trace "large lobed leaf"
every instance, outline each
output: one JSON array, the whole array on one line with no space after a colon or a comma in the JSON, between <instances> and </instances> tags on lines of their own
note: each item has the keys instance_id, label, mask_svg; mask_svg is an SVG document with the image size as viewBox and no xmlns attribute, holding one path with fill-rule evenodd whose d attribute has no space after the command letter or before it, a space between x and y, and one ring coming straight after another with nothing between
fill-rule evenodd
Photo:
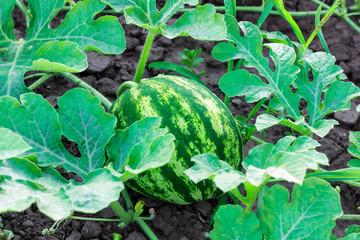
<instances>
[{"instance_id":1,"label":"large lobed leaf","mask_svg":"<svg viewBox=\"0 0 360 240\"><path fill-rule=\"evenodd\" d=\"M91 95L85 89L72 89L59 98L58 105L60 107L56 110L42 97L31 92L20 96L21 104L15 98L8 96L0 97L0 172L0 212L15 211L25 211L31 204L36 203L41 212L55 220L68 217L74 211L89 213L94 213L106 207L112 202L118 200L120 192L123 188L123 181L152 168L168 163L174 151L174 136L170 134L164 129L159 129L161 118L147 118L135 123L124 131L120 130L115 133L116 118L112 115L107 113L100 104L100 100ZM81 156L78 158L69 153L61 142L62 135L77 143ZM82 182L69 181L65 179L52 167L60 166L82 177ZM121 156L111 159L114 167L109 167L113 172L103 168L105 161L105 147L109 142L111 137L111 143L107 151L110 156Z\"/></svg>"},{"instance_id":2,"label":"large lobed leaf","mask_svg":"<svg viewBox=\"0 0 360 240\"><path fill-rule=\"evenodd\" d=\"M243 163L246 173L247 180L253 185L258 186L270 176L276 179L284 179L290 182L301 184L303 182L307 169L318 169L318 164L328 165L328 160L325 154L315 151L315 147L320 146L318 142L308 137L303 136L298 138L288 136L279 140L275 146L271 143L259 145L250 150L249 154L246 158Z\"/></svg>"},{"instance_id":3,"label":"large lobed leaf","mask_svg":"<svg viewBox=\"0 0 360 240\"><path fill-rule=\"evenodd\" d=\"M349 109L351 99L360 95L360 89L351 83L339 81L335 78L342 73L342 69L334 64L336 59L328 53L312 53L308 50L302 60L296 64L296 55L294 47L288 39L278 34L262 33L253 23L243 22L238 23L232 16L225 16L225 21L227 25L227 40L234 42L236 46L226 43L220 43L213 49L212 54L215 59L222 61L227 61L233 59L244 59L244 66L251 68L255 68L262 77L266 79L266 82L256 75L242 69L227 73L220 79L219 86L229 97L245 95L248 102L254 102L266 97L273 96L273 98L293 121L259 116L256 125L259 130L278 124L283 124L307 135L311 132L324 137L337 122L333 120L322 120L326 115L333 112ZM309 117L305 120L299 109L300 98L306 99ZM275 69L270 68L268 59L263 55L263 46L270 48L270 56L274 64ZM263 44L263 36L269 38L276 43ZM308 79L311 71L314 79ZM240 34L239 26L243 33L243 37Z\"/></svg>"},{"instance_id":4,"label":"large lobed leaf","mask_svg":"<svg viewBox=\"0 0 360 240\"><path fill-rule=\"evenodd\" d=\"M265 239L274 240L297 239L311 240L314 239L330 239L332 229L335 225L335 219L341 216L342 212L339 194L333 189L329 183L320 179L313 178L305 180L302 186L296 184L292 190L291 201L289 191L284 187L277 185L270 188L265 194L262 200L263 202L258 209L257 215L258 215Z\"/></svg>"},{"instance_id":5,"label":"large lobed leaf","mask_svg":"<svg viewBox=\"0 0 360 240\"><path fill-rule=\"evenodd\" d=\"M211 239L222 240L226 240L230 239L235 240L257 240L262 239L262 233L259 220L253 212L246 213L242 207L238 205L222 205L218 210L215 215L214 220L214 229L210 233Z\"/></svg>"},{"instance_id":6,"label":"large lobed leaf","mask_svg":"<svg viewBox=\"0 0 360 240\"><path fill-rule=\"evenodd\" d=\"M246 95L247 101L254 102L259 100L272 94L276 95L281 104L285 107L288 115L295 119L301 116L298 108L300 100L298 96L291 91L290 85L295 81L295 77L300 70L295 64L296 55L294 50L290 47L286 45L275 43L265 45L270 48L270 55L275 65L275 72L270 69L268 59L262 55L263 41L259 29L251 23L247 22L241 22L238 24L234 18L230 16L225 16L225 20L228 30L227 39L236 43L235 47L228 43L220 43L213 49L212 54L215 59L222 61L227 61L233 59L244 59L244 65L248 67L256 68L263 77L265 77L268 83L263 82L259 77L253 74L249 74L246 70L239 70L225 74L221 79L219 86L224 92L230 96ZM240 35L239 26L244 33L243 37Z\"/></svg>"},{"instance_id":7,"label":"large lobed leaf","mask_svg":"<svg viewBox=\"0 0 360 240\"><path fill-rule=\"evenodd\" d=\"M124 187L122 182L114 176L108 170L102 169L95 170L89 173L85 181L79 184L73 180L68 181L61 176L56 170L51 167L40 168L33 162L26 159L14 158L0 161L0 212L17 211L23 211L30 207L35 202L41 212L54 220L59 220L68 217L75 211L87 213L95 213L106 207L112 202L118 200L120 193Z\"/></svg>"},{"instance_id":8,"label":"large lobed leaf","mask_svg":"<svg viewBox=\"0 0 360 240\"><path fill-rule=\"evenodd\" d=\"M30 70L37 70L49 72L79 72L85 70L87 66L86 57L83 51L93 50L108 54L119 54L125 50L125 41L124 32L116 17L110 16L106 16L93 20L94 16L107 6L99 0L85 0L77 3L72 10L69 11L59 27L52 29L48 26L57 13L64 5L64 0L50 0L46 1L34 0L28 0L28 7L32 16L30 22L29 26L26 31L26 39L17 41L14 35L13 21L11 15L15 5L15 0L0 0L0 24L1 28L0 35L0 55L2 59L0 63L0 95L9 95L18 98L23 93L28 92L28 89L24 86L23 77L24 73Z\"/></svg>"},{"instance_id":9,"label":"large lobed leaf","mask_svg":"<svg viewBox=\"0 0 360 240\"><path fill-rule=\"evenodd\" d=\"M219 159L216 155L207 153L203 154L197 155L190 160L195 161L195 165L185 171L185 174L189 176L189 178L197 184L199 182L206 179L212 179L218 188L225 192L231 191L236 188L242 183L246 181L244 174L239 171L235 170L226 162Z\"/></svg>"},{"instance_id":10,"label":"large lobed leaf","mask_svg":"<svg viewBox=\"0 0 360 240\"><path fill-rule=\"evenodd\" d=\"M102 167L105 162L105 146L115 133L116 117L106 113L100 103L100 100L91 95L88 91L81 89L74 89L69 91L59 98L59 108L57 111L43 98L39 95L32 93L25 94L20 97L21 104L15 98L8 96L0 97L0 126L11 130L21 136L32 148L21 156L26 156L33 154L37 156L39 166L63 166L67 171L71 171L84 178L92 171ZM67 151L61 141L62 135L77 143L81 154L80 158L75 157Z\"/></svg>"},{"instance_id":11,"label":"large lobed leaf","mask_svg":"<svg viewBox=\"0 0 360 240\"><path fill-rule=\"evenodd\" d=\"M128 24L134 24L155 33L161 34L171 39L180 36L190 36L196 39L209 40L224 40L226 33L226 28L223 16L216 13L215 8L212 4L206 4L195 8L186 12L170 26L166 22L186 4L193 6L198 5L199 1L197 0L168 0L160 10L157 10L156 5L156 0L138 0L132 1L128 0L124 1L110 0L102 0L105 2L117 11L123 10Z\"/></svg>"}]
</instances>

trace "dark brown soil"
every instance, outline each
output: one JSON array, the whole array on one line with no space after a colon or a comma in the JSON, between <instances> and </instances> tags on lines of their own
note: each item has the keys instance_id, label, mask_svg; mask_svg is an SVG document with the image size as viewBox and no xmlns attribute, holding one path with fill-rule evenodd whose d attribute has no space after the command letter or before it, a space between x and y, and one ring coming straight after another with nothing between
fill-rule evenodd
<instances>
[{"instance_id":1,"label":"dark brown soil","mask_svg":"<svg viewBox=\"0 0 360 240\"><path fill-rule=\"evenodd\" d=\"M75 220L63 223L54 235L43 236L41 233L44 228L49 228L54 222L40 214L35 205L31 208L21 213L7 213L1 215L5 229L12 230L15 235L14 240L24 240L61 239L72 240L99 239L103 240L112 239L113 232L120 233L125 239L140 240L146 238L141 229L133 223L122 229L118 228L116 223L104 223L75 221ZM217 204L218 200L210 200L187 206L178 206L149 199L129 190L133 201L144 200L146 204L146 210L153 208L156 212L156 217L147 223L160 239L189 240L207 239L206 234L210 231L209 224L212 213ZM123 82L131 79L135 72L142 47L146 34L138 27L126 25L123 16L118 16L126 32L127 49L123 54L116 56L106 56L94 53L89 53L89 69L77 75L96 88L113 102L115 95L118 86ZM208 73L202 79L212 91L216 93L220 98L224 97L217 85L220 78L227 70L225 64L214 60L210 53L216 42L202 42L183 37L172 40L159 36L155 40L149 62L160 61L166 61L180 64L180 60L176 53L185 49L202 48L205 61L199 66L198 71L204 71ZM351 81L360 86L360 35L340 19L334 17L323 27L323 32L333 55L338 59L337 64L341 66ZM347 152L349 130L360 130L360 124L356 122L350 125L345 123L334 128L324 139L320 140L321 146L318 150L326 153L329 158L331 165L330 169L343 168L352 157ZM55 106L58 97L76 85L57 77L50 80L36 89L36 93L41 94ZM341 193L343 209L345 213L353 214L360 213L358 207L360 203L360 190L342 183L333 183L339 185L342 189ZM291 28L282 18L275 16L270 16L261 29L272 31L280 31L290 36L292 40L296 40ZM248 116L253 106L245 102L243 98L238 97L232 99L230 108L234 115ZM290 10L314 10L314 5L308 1L295 0L286 2L286 7ZM314 21L312 17L294 18L304 32L305 38L309 36L314 27ZM285 134L286 128L276 127L266 131L265 140L271 142L275 142ZM20 16L19 11L15 11L14 15L19 37L24 34L24 20ZM343 236L345 228L355 222L339 221L333 232L339 237ZM238 20L244 20L256 23L259 13L238 13ZM96 216L110 218L115 216L111 209L105 209ZM155 69L145 71L144 78L167 72ZM314 51L323 51L320 42L315 40L311 47ZM257 4L261 1L239 1L239 4ZM247 153L255 144L250 141L245 147ZM358 105L360 102L357 98L354 102ZM220 0L216 3L220 5L224 2Z\"/></svg>"}]
</instances>

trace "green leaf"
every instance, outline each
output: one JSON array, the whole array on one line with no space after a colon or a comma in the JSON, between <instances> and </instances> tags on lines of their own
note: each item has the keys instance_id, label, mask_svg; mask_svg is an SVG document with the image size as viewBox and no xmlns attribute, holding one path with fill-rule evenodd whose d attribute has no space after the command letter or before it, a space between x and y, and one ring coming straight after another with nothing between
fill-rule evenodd
<instances>
[{"instance_id":1,"label":"green leaf","mask_svg":"<svg viewBox=\"0 0 360 240\"><path fill-rule=\"evenodd\" d=\"M254 102L274 94L285 108L288 115L294 119L300 117L299 105L300 97L291 91L290 85L294 82L299 69L295 64L296 55L294 49L286 45L275 43L265 45L270 48L270 55L275 65L275 71L271 70L268 59L262 55L263 41L258 28L250 22L243 22L237 23L233 17L229 16L225 16L225 20L228 29L227 40L232 41L237 45L235 47L228 43L220 43L214 47L212 54L215 59L222 61L227 61L233 59L244 59L244 66L251 68L256 68L260 74L269 82L267 83L263 82L258 76L247 73L243 70L238 70L227 73L220 79L219 85L223 92L230 96L237 96L246 95L246 100L250 102ZM240 34L238 25L242 30L244 35L243 38ZM223 88L225 84L228 88Z\"/></svg>"},{"instance_id":2,"label":"green leaf","mask_svg":"<svg viewBox=\"0 0 360 240\"><path fill-rule=\"evenodd\" d=\"M33 154L37 156L39 166L55 166L62 165L67 171L71 171L84 178L90 172L103 166L105 160L104 149L111 136L115 134L114 128L116 121L115 117L107 113L100 104L100 100L89 94L89 92L83 89L74 89L69 91L63 96L59 98L59 107L58 112L42 97L33 93L25 94L20 97L21 105L15 98L8 96L0 97L0 127L8 128L22 137L32 148L21 156L26 156ZM67 151L61 141L62 135L77 143L81 154L80 158L75 157Z\"/></svg>"},{"instance_id":3,"label":"green leaf","mask_svg":"<svg viewBox=\"0 0 360 240\"><path fill-rule=\"evenodd\" d=\"M331 120L322 120L320 124L315 128L311 127L305 120L302 116L296 121L294 122L290 120L283 117L279 117L277 118L271 115L267 114L262 114L257 117L255 125L258 131L277 125L283 125L289 127L306 136L311 136L312 133L314 133L321 137L324 137L333 127L333 126L338 124L339 123L335 120L329 119Z\"/></svg>"},{"instance_id":4,"label":"green leaf","mask_svg":"<svg viewBox=\"0 0 360 240\"><path fill-rule=\"evenodd\" d=\"M123 183L116 177L111 174L110 171L103 169L99 169L93 171L88 174L86 179L84 182L80 183L73 181L68 185L66 186L65 191L69 197L73 205L75 211L90 213L95 213L109 206L109 204L113 202L118 200L120 196L120 192L124 189Z\"/></svg>"},{"instance_id":5,"label":"green leaf","mask_svg":"<svg viewBox=\"0 0 360 240\"><path fill-rule=\"evenodd\" d=\"M349 167L356 167L360 168L360 160L358 159L353 159L349 161L348 164Z\"/></svg>"},{"instance_id":6,"label":"green leaf","mask_svg":"<svg viewBox=\"0 0 360 240\"><path fill-rule=\"evenodd\" d=\"M0 128L0 160L3 159L11 158L16 157L27 151L32 148L20 137L20 136L5 128Z\"/></svg>"},{"instance_id":7,"label":"green leaf","mask_svg":"<svg viewBox=\"0 0 360 240\"><path fill-rule=\"evenodd\" d=\"M347 234L345 238L341 238L344 240L360 240L360 233L352 233L348 235Z\"/></svg>"},{"instance_id":8,"label":"green leaf","mask_svg":"<svg viewBox=\"0 0 360 240\"><path fill-rule=\"evenodd\" d=\"M171 39L180 36L190 36L196 39L201 40L205 40L220 41L225 39L226 33L226 28L223 15L217 14L215 10L215 6L211 4L205 4L185 13L171 26L165 25L162 26L162 34L166 37Z\"/></svg>"},{"instance_id":9,"label":"green leaf","mask_svg":"<svg viewBox=\"0 0 360 240\"><path fill-rule=\"evenodd\" d=\"M116 134L110 141L106 148L108 154L112 163L108 168L112 170L113 174L117 176L124 182L138 174L147 170L159 167L169 162L175 148L174 142L175 138L172 134L168 134L168 130L158 127L160 126L161 118L157 117L148 117L134 123L124 130L116 130Z\"/></svg>"},{"instance_id":10,"label":"green leaf","mask_svg":"<svg viewBox=\"0 0 360 240\"><path fill-rule=\"evenodd\" d=\"M349 226L345 231L346 235L349 235L355 233L360 234L360 226L358 225L352 224L354 225Z\"/></svg>"},{"instance_id":11,"label":"green leaf","mask_svg":"<svg viewBox=\"0 0 360 240\"><path fill-rule=\"evenodd\" d=\"M360 89L350 82L346 83L341 81L337 81L336 78L342 71L340 67L335 65L335 57L327 53L321 52L316 53L312 53L306 56L304 60L307 64L302 67L301 73L296 81L297 93L298 94L307 101L307 109L309 113L309 118L308 122L309 126L315 128L322 125L325 120L321 119L328 114L336 111L345 110L350 108L350 100L360 95ZM313 76L312 82L309 79L309 67L311 69ZM324 97L322 94L325 93Z\"/></svg>"},{"instance_id":12,"label":"green leaf","mask_svg":"<svg viewBox=\"0 0 360 240\"><path fill-rule=\"evenodd\" d=\"M267 0L265 4L264 10L262 12L258 20L257 25L258 28L261 28L261 26L268 16L269 16L272 9L274 5L272 1L273 0Z\"/></svg>"},{"instance_id":13,"label":"green leaf","mask_svg":"<svg viewBox=\"0 0 360 240\"><path fill-rule=\"evenodd\" d=\"M207 87L199 77L195 74L189 70L180 65L174 63L166 62L154 62L149 64L149 69L154 68L166 69L169 70L174 71L187 77L190 79L194 80L198 83L206 87Z\"/></svg>"},{"instance_id":14,"label":"green leaf","mask_svg":"<svg viewBox=\"0 0 360 240\"><path fill-rule=\"evenodd\" d=\"M57 112L59 116L59 121L62 126L63 133L67 138L69 140L78 143L78 146L81 156L78 160L80 168L88 173L95 169L102 168L106 160L105 155L105 145L109 142L111 137L115 134L114 128L116 124L116 120L114 116L105 112L104 108L102 107L99 99L91 95L88 91L79 88L69 91L59 98L58 103L59 108L58 108Z\"/></svg>"},{"instance_id":15,"label":"green leaf","mask_svg":"<svg viewBox=\"0 0 360 240\"><path fill-rule=\"evenodd\" d=\"M330 184L323 180L312 178L305 180L302 186L296 184L292 190L291 201L289 192L285 187L278 185L271 187L265 194L263 198L264 203L258 211L259 213L261 226L265 239L273 240L298 239L304 239L308 240L317 239L329 239L333 228L335 225L335 219L341 216L342 212L339 194L332 188Z\"/></svg>"},{"instance_id":16,"label":"green leaf","mask_svg":"<svg viewBox=\"0 0 360 240\"><path fill-rule=\"evenodd\" d=\"M52 29L49 27L52 20L64 5L64 0L50 0L46 1L32 0L28 0L28 7L32 16L29 26L26 30L26 39L17 41L14 38L13 22L11 18L11 13L15 4L15 0L0 0L0 22L2 30L0 34L0 56L3 60L0 63L0 95L9 95L18 98L21 94L29 91L25 86L23 80L24 73L30 70L37 70L49 72L79 72L85 70L87 66L86 55L82 52L91 50L109 54L118 54L124 51L126 47L125 42L124 32L116 17L112 16L106 16L93 20L94 16L107 6L99 0L86 0L78 2L66 15L59 27Z\"/></svg>"},{"instance_id":17,"label":"green leaf","mask_svg":"<svg viewBox=\"0 0 360 240\"><path fill-rule=\"evenodd\" d=\"M349 142L353 144L354 145L349 146L347 150L348 150L348 152L357 158L360 159L360 132L356 132L350 131L349 134Z\"/></svg>"},{"instance_id":18,"label":"green leaf","mask_svg":"<svg viewBox=\"0 0 360 240\"><path fill-rule=\"evenodd\" d=\"M206 154L201 154L194 157L193 156L191 160L195 162L194 166L186 170L185 174L189 176L189 178L197 184L201 181L207 179L211 179L215 182L216 186L224 192L230 191L238 187L241 183L246 181L244 174L239 171L233 169L229 164L224 161L220 160L216 155L205 153Z\"/></svg>"},{"instance_id":19,"label":"green leaf","mask_svg":"<svg viewBox=\"0 0 360 240\"><path fill-rule=\"evenodd\" d=\"M122 1L116 0L101 0L111 6L112 8L118 12L126 8L139 8L139 12L143 11L145 13L143 14L149 13L147 7L151 6L156 3L156 0L142 0L138 1L128 0L120 0ZM184 5L180 5L182 7L177 7L180 6L176 4L182 3L183 4L187 4L191 6L194 6L199 4L199 0L182 0L175 4L173 2L169 3L166 3L169 5L168 8L182 8L183 6Z\"/></svg>"},{"instance_id":20,"label":"green leaf","mask_svg":"<svg viewBox=\"0 0 360 240\"><path fill-rule=\"evenodd\" d=\"M23 211L30 207L35 202L41 212L54 220L58 220L68 217L75 211L87 213L94 213L99 211L106 207L112 202L117 200L124 186L122 182L107 170L103 169L99 169L89 173L86 180L82 183L78 183L72 180L70 182L65 179L54 169L50 167L40 168L33 162L26 159L13 159L0 161L0 212L17 211Z\"/></svg>"},{"instance_id":21,"label":"green leaf","mask_svg":"<svg viewBox=\"0 0 360 240\"><path fill-rule=\"evenodd\" d=\"M302 136L297 138L290 136L286 136L278 141L278 142L275 146L271 143L259 145L250 150L249 154L244 161L243 165L246 171L246 179L253 185L258 186L269 176L270 176L276 179L284 179L287 181L302 184L307 169L318 169L318 164L328 165L328 159L325 155L314 150L317 146L321 146L318 142L308 137Z\"/></svg>"},{"instance_id":22,"label":"green leaf","mask_svg":"<svg viewBox=\"0 0 360 240\"><path fill-rule=\"evenodd\" d=\"M125 9L124 10L125 17L128 24L133 24L159 34L162 34L169 38L174 38L180 36L190 36L196 39L211 40L223 40L226 33L226 28L221 14L215 13L215 7L211 4L207 4L188 11L181 16L175 23L170 26L166 25L166 23L179 9L183 7L185 3L192 5L197 5L198 1L193 0L189 1L181 0L168 0L160 11L156 9L156 0L126 1L124 3L116 4L119 1L111 0L106 0L117 10Z\"/></svg>"},{"instance_id":23,"label":"green leaf","mask_svg":"<svg viewBox=\"0 0 360 240\"><path fill-rule=\"evenodd\" d=\"M11 42L11 41L15 40L14 27L14 23L12 17L12 12L15 6L16 1L14 0L6 0L8 1L2 0L4 1L0 1L0 8L1 12L0 19L0 30L1 28L0 35L0 47L1 51L5 50L1 48L7 47Z\"/></svg>"},{"instance_id":24,"label":"green leaf","mask_svg":"<svg viewBox=\"0 0 360 240\"><path fill-rule=\"evenodd\" d=\"M262 239L262 234L260 225L259 221L253 212L247 214L242 207L238 205L222 205L214 216L215 222L214 229L210 233L211 239L222 240L230 239L235 240L257 240Z\"/></svg>"},{"instance_id":25,"label":"green leaf","mask_svg":"<svg viewBox=\"0 0 360 240\"><path fill-rule=\"evenodd\" d=\"M288 36L283 34L284 33L278 32L269 32L262 30L261 31L261 36L265 39L275 43L281 43L286 45L290 47L294 46L293 45L291 40ZM272 0L267 0L270 1Z\"/></svg>"},{"instance_id":26,"label":"green leaf","mask_svg":"<svg viewBox=\"0 0 360 240\"><path fill-rule=\"evenodd\" d=\"M296 122L279 119L277 121L307 135L310 131L324 137L337 122L333 120L322 120L326 115L338 111L350 109L350 100L360 95L360 89L350 82L337 81L336 79L342 72L341 68L335 65L335 58L328 53L312 53L308 50L300 63L295 65L296 55L292 43L288 39L277 35L269 36L271 41L278 42L263 45L270 48L270 56L275 66L275 70L270 68L268 60L262 55L263 41L259 29L253 24L246 22L237 23L235 19L230 16L224 16L228 29L227 40L235 42L236 46L226 43L220 43L213 49L212 54L215 59L222 61L227 61L233 59L243 59L245 67L255 68L262 77L266 79L266 82L256 75L252 74L243 69L227 73L220 79L219 86L224 93L230 96L245 96L247 102L255 102L265 97L273 96L278 106L287 116ZM299 110L299 105L301 98L306 99L309 116L302 123L302 115ZM258 125L263 125L273 126L274 120L270 123L259 123ZM238 24L242 30L244 36L240 36ZM309 80L310 70L314 78ZM262 35L268 37L269 33L263 32Z\"/></svg>"},{"instance_id":27,"label":"green leaf","mask_svg":"<svg viewBox=\"0 0 360 240\"><path fill-rule=\"evenodd\" d=\"M134 24L140 27L142 27L150 31L161 33L160 27L165 24L178 10L184 6L184 0L170 0L166 2L162 9L159 12L156 7L156 0L142 0L138 1L125 1L125 4L121 4L123 9L124 7L124 12L127 24ZM114 0L107 0L107 2L114 2ZM121 8L117 8L118 11Z\"/></svg>"},{"instance_id":28,"label":"green leaf","mask_svg":"<svg viewBox=\"0 0 360 240\"><path fill-rule=\"evenodd\" d=\"M305 40L301 31L299 27L292 17L287 11L284 6L283 0L271 0L274 4L277 10L284 19L289 23L293 30L295 34L299 40L301 44L305 44Z\"/></svg>"},{"instance_id":29,"label":"green leaf","mask_svg":"<svg viewBox=\"0 0 360 240\"><path fill-rule=\"evenodd\" d=\"M332 171L328 171L312 173L308 173L307 176L308 177L315 177L323 179L329 181L360 181L360 167L353 167L351 168L346 168Z\"/></svg>"}]
</instances>

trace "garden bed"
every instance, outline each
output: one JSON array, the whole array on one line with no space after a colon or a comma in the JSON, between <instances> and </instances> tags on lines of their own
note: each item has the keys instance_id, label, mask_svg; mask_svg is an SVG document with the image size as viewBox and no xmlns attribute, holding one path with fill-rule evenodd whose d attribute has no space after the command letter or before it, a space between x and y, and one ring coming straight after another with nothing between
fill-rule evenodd
<instances>
[{"instance_id":1,"label":"garden bed","mask_svg":"<svg viewBox=\"0 0 360 240\"><path fill-rule=\"evenodd\" d=\"M52 227L53 221L38 212L37 208L34 204L31 208L21 213L7 213L1 215L5 229L13 231L15 235L14 240L64 239L68 240L93 239L113 239L113 232L119 233L126 239L147 239L139 227L133 223L122 229L118 228L116 223L71 220L61 223L59 229L52 235L42 236L43 229ZM149 210L155 210L155 218L147 222L159 239L174 239L187 240L207 239L207 235L210 231L209 225L213 211L218 203L217 199L210 200L185 206L180 206L149 199L129 189L131 199L135 202L141 200L145 201L145 208L144 215L148 215ZM87 70L77 75L104 95L111 101L115 101L117 88L125 81L131 80L134 75L140 54L146 37L142 29L132 25L127 25L123 16L119 14L119 20L126 32L127 50L119 56L105 55L91 52L87 54L89 66ZM227 70L227 65L213 59L211 51L217 42L195 40L189 37L181 37L171 40L161 36L156 36L148 62L166 61L181 64L177 53L186 49L202 48L203 52L201 56L206 60L195 70L207 72L201 78L208 87L223 100L224 96L218 86L218 81ZM339 18L333 17L323 26L323 32L331 52L337 59L336 64L342 67L351 82L360 87L360 35ZM326 169L333 170L346 167L349 160L353 158L346 150L350 145L348 141L350 131L360 131L359 118L359 113L353 109L344 113L333 114L328 116L339 121L340 125L335 127L324 139L318 139L321 146L318 151L325 153L329 159L331 165ZM49 80L34 90L45 97L53 106L57 106L57 98L77 86L58 76ZM338 182L332 182L333 186L341 186L341 200L344 213L351 214L358 214L360 202L360 189ZM281 31L295 41L295 36L289 24L279 16L270 16L262 26L262 30L273 31ZM234 116L247 116L255 105L246 103L244 97L233 97L230 103L230 109ZM265 131L264 141L275 143L290 129L285 127L274 127ZM295 0L287 2L286 9L296 11L303 11L316 10L313 3L306 1ZM295 19L307 38L315 27L313 17L300 17ZM339 220L333 232L337 237L343 237L345 229L352 224L360 222ZM18 35L23 36L25 28L21 11L17 10L13 14L15 21L15 27L19 30ZM255 23L261 14L238 12L238 20L245 20ZM154 68L144 72L144 77L151 77L161 73L174 73ZM110 207L95 215L105 218L113 218L115 214ZM317 39L309 46L313 51L323 51L320 43ZM77 155L77 146L64 140L67 147L73 154ZM256 144L250 140L245 146L245 157ZM360 99L353 99L353 106L359 105ZM257 5L259 1L254 1L250 4ZM31 85L32 81L26 81L26 85ZM248 5L250 1L240 1ZM67 177L74 177L68 174L63 173Z\"/></svg>"}]
</instances>

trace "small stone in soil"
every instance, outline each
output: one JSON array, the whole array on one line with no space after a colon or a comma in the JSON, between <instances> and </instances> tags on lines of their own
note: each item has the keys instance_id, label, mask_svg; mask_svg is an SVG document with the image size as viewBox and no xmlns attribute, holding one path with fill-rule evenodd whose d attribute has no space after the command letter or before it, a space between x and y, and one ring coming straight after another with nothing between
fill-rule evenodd
<instances>
[{"instance_id":1,"label":"small stone in soil","mask_svg":"<svg viewBox=\"0 0 360 240\"><path fill-rule=\"evenodd\" d=\"M78 231L74 230L73 230L69 237L66 238L66 240L79 240L81 239L81 235Z\"/></svg>"},{"instance_id":2,"label":"small stone in soil","mask_svg":"<svg viewBox=\"0 0 360 240\"><path fill-rule=\"evenodd\" d=\"M100 223L95 222L87 221L84 225L82 229L81 230L81 235L85 238L96 238L100 236L102 230L99 224Z\"/></svg>"},{"instance_id":3,"label":"small stone in soil","mask_svg":"<svg viewBox=\"0 0 360 240\"><path fill-rule=\"evenodd\" d=\"M96 52L86 52L87 57L88 61L88 66L87 70L90 72L95 73L100 73L110 67L111 63L111 59L110 57L100 53Z\"/></svg>"},{"instance_id":4,"label":"small stone in soil","mask_svg":"<svg viewBox=\"0 0 360 240\"><path fill-rule=\"evenodd\" d=\"M334 118L341 123L345 124L349 126L353 126L358 122L360 115L360 113L356 111L356 106L355 104L351 104L351 109L343 111L339 111L334 114Z\"/></svg>"},{"instance_id":5,"label":"small stone in soil","mask_svg":"<svg viewBox=\"0 0 360 240\"><path fill-rule=\"evenodd\" d=\"M146 240L146 238L141 233L137 232L133 231L135 232L130 233L128 237L125 239L130 240Z\"/></svg>"},{"instance_id":6,"label":"small stone in soil","mask_svg":"<svg viewBox=\"0 0 360 240\"><path fill-rule=\"evenodd\" d=\"M102 78L95 83L95 88L100 92L105 95L115 95L117 90L119 86L120 85L111 79L106 77L104 78Z\"/></svg>"}]
</instances>

